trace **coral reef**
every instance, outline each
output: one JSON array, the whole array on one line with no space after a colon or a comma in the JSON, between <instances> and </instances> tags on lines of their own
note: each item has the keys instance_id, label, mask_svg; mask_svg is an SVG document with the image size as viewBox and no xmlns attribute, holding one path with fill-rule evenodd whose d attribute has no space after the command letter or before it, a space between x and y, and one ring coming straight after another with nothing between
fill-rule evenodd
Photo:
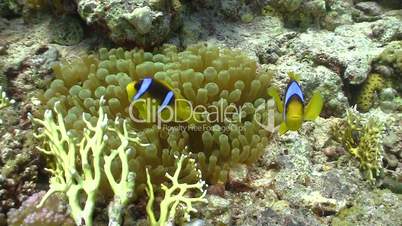
<instances>
[{"instance_id":1,"label":"coral reef","mask_svg":"<svg viewBox=\"0 0 402 226\"><path fill-rule=\"evenodd\" d=\"M0 0L0 84L17 104L0 109L0 137L0 225L75 225L74 219L66 217L73 211L67 205L70 195L54 201L58 196L52 195L43 204L43 208L35 208L44 192L33 194L50 186L43 162L55 171L57 163L53 155L42 155L33 147L39 145L49 151L48 147L33 139L31 122L26 116L29 111L42 120L46 109L53 110L55 103L59 103L57 110L63 116L65 131L76 148L75 174L84 179L89 171L82 165L79 144L84 138L89 125L94 126L103 115L98 115L101 104L107 117L107 127L103 128L104 145L100 160L101 177L93 206L88 205L95 225L128 225L147 225L147 189L153 188L153 206L148 212L155 220L173 222L172 212L176 211L175 225L394 225L401 221L400 196L402 185L402 106L399 56L402 31L400 0L365 1L361 0L188 0L132 0L97 1L93 0ZM146 76L165 82L193 104L210 109L221 106L233 109L224 121L217 120L222 111L209 117L215 121L196 124L171 122L140 123L129 120L130 113L138 113L130 105L126 92L126 84ZM300 130L280 136L265 130L270 105L267 101L267 87L273 85L285 90L290 71L300 74L303 90L307 101L314 90L319 90L326 102L320 118L313 122L306 122ZM191 213L192 221L185 223L181 217L185 212L185 203L178 204L177 209L161 208L165 185L168 190L173 182L164 175L173 175L180 169L178 184L194 185L199 181L199 173L192 167L196 163L209 187L204 197L209 203L205 207L200 203L191 206L199 211ZM362 106L370 111L366 114L353 113L364 119L353 129L349 129L346 111L358 98L360 88ZM135 132L142 141L151 145L141 147L126 139L128 132ZM375 144L375 129L368 133L365 128L381 125L381 142ZM89 196L81 189L78 194L80 207L84 207ZM187 193L184 198L198 197L203 194L195 189ZM175 156L187 155L178 169ZM90 166L95 160L90 152L87 160ZM337 128L336 134L345 140L334 139L333 127ZM362 177L362 172L373 177L369 182ZM26 207L33 196L36 202ZM191 46L200 41L208 43ZM165 42L178 46L161 45ZM74 179L72 188L78 188ZM47 214L54 216L45 221ZM102 106L101 95L106 101ZM237 113L235 107L243 110Z\"/></svg>"},{"instance_id":2,"label":"coral reef","mask_svg":"<svg viewBox=\"0 0 402 226\"><path fill-rule=\"evenodd\" d=\"M374 182L381 172L383 168L382 161L384 153L382 142L384 137L384 133L385 127L384 122L373 113L366 116L356 111L356 110L352 108L347 110L346 120L335 126L333 131L335 139L345 146L346 150L359 161L359 165L367 180Z\"/></svg>"},{"instance_id":3,"label":"coral reef","mask_svg":"<svg viewBox=\"0 0 402 226\"><path fill-rule=\"evenodd\" d=\"M157 221L153 210L154 196L153 186L147 168L147 186L146 191L149 198L147 204L146 208L150 224L150 225L155 226L162 226L168 224L172 224L174 221L176 216L176 212L179 207L182 212L185 221L190 221L190 213L198 211L192 206L196 203L202 202L206 203L208 201L204 198L206 193L203 189L205 182L202 180L199 172L198 178L198 182L194 184L185 184L179 182L179 176L182 169L183 160L187 157L183 155L177 159L177 164L176 169L173 175L166 174L166 177L170 180L171 186L169 187L163 184L162 183L161 187L164 192L164 197L160 204L160 215ZM192 190L197 190L203 193L197 197L188 197L188 193ZM195 166L194 159L191 159L190 161L194 168Z\"/></svg>"},{"instance_id":4,"label":"coral reef","mask_svg":"<svg viewBox=\"0 0 402 226\"><path fill-rule=\"evenodd\" d=\"M167 38L171 31L176 30L181 22L181 4L179 0L133 1L102 1L102 2L91 0L77 0L78 12L83 20L88 24L96 24L108 30L109 36L114 43L124 44L133 43L145 47L152 47L161 43Z\"/></svg>"},{"instance_id":5,"label":"coral reef","mask_svg":"<svg viewBox=\"0 0 402 226\"><path fill-rule=\"evenodd\" d=\"M113 49L109 51L101 49L98 56L90 55L74 59L70 62L62 62L54 67L56 78L43 95L43 101L47 108L51 108L56 102L60 100L60 112L66 116L64 120L67 129L78 137L85 125L82 120L82 113L93 123L97 121L99 98L104 95L106 99L105 111L112 120L116 117L128 119L130 109L125 88L128 83L148 76L164 80L175 88L188 100L195 104L217 109L216 116L211 116L215 121L203 124L203 128L177 127L173 126L169 131L150 125L130 125L135 126L146 127L140 134L144 141L154 144L147 150L139 150L136 155L130 158L130 170L141 173L136 178L136 185L140 191L146 186L145 166L152 165L151 177L153 182L158 183L164 180L164 174L172 169L174 161L173 154L178 154L183 152L185 145L189 147L200 167L205 179L211 183L225 182L230 167L237 164L255 162L262 153L269 139L269 132L262 128L259 123L265 125L268 119L267 112L262 110L265 105L266 90L270 83L271 74L266 72L258 72L256 62L236 51L198 44L188 48L183 52L178 52L174 46L165 46L159 52L151 53L136 49L127 52L122 49ZM231 103L233 113L224 121L216 117ZM116 138L110 137L108 144L113 147ZM241 108L242 112L235 112L236 108ZM200 139L189 139L196 136Z\"/></svg>"},{"instance_id":6,"label":"coral reef","mask_svg":"<svg viewBox=\"0 0 402 226\"><path fill-rule=\"evenodd\" d=\"M49 198L44 206L37 208L37 206L45 194L46 192L42 191L42 192L35 193L26 199L21 205L18 209L11 209L8 213L8 220L7 222L9 226L53 226L57 225L62 226L75 226L74 222L69 216L68 208L62 199L57 196L53 196Z\"/></svg>"}]
</instances>

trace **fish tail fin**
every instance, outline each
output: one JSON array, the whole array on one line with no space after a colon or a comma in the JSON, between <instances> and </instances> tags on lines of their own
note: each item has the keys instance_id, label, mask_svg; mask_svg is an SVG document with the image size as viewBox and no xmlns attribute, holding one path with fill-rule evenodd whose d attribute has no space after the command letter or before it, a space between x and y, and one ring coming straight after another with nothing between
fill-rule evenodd
<instances>
[{"instance_id":1,"label":"fish tail fin","mask_svg":"<svg viewBox=\"0 0 402 226\"><path fill-rule=\"evenodd\" d=\"M288 130L287 126L285 122L286 121L282 121L281 125L280 123L279 132L280 136L281 135L285 134Z\"/></svg>"},{"instance_id":2,"label":"fish tail fin","mask_svg":"<svg viewBox=\"0 0 402 226\"><path fill-rule=\"evenodd\" d=\"M275 103L277 107L277 109L281 114L283 111L283 103L281 99L280 100L279 91L276 87L269 87L268 90L268 95L274 98Z\"/></svg>"},{"instance_id":3,"label":"fish tail fin","mask_svg":"<svg viewBox=\"0 0 402 226\"><path fill-rule=\"evenodd\" d=\"M304 116L304 120L307 120L311 121L316 119L319 115L320 114L323 107L324 102L322 97L320 93L317 91L315 91L310 101L306 107L305 109Z\"/></svg>"}]
</instances>

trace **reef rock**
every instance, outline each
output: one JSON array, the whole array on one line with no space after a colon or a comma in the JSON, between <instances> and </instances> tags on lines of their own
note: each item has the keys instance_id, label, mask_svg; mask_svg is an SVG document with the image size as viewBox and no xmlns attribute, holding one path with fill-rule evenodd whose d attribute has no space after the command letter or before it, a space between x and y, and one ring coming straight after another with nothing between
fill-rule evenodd
<instances>
[{"instance_id":1,"label":"reef rock","mask_svg":"<svg viewBox=\"0 0 402 226\"><path fill-rule=\"evenodd\" d=\"M354 225L358 226L369 225L398 225L397 221L398 222L402 222L402 215L400 214L402 210L402 196L391 192L388 190L377 190L373 192L364 192L360 194L357 198L355 203L352 207L342 210L332 221L332 225L336 226L345 225Z\"/></svg>"},{"instance_id":2,"label":"reef rock","mask_svg":"<svg viewBox=\"0 0 402 226\"><path fill-rule=\"evenodd\" d=\"M268 7L273 8L270 10L276 13L280 12L284 20L285 25L288 27L295 27L303 29L306 29L311 26L320 27L331 30L335 29L337 26L345 24L352 24L353 20L352 15L355 10L353 7L353 0L336 1L316 0L307 0L303 1L299 0L273 0L268 2Z\"/></svg>"},{"instance_id":3,"label":"reef rock","mask_svg":"<svg viewBox=\"0 0 402 226\"><path fill-rule=\"evenodd\" d=\"M371 1L367 1L363 2L360 2L355 5L356 8L360 10L369 15L375 15L375 16L379 15L383 13L383 10L379 4L379 3Z\"/></svg>"},{"instance_id":4,"label":"reef rock","mask_svg":"<svg viewBox=\"0 0 402 226\"><path fill-rule=\"evenodd\" d=\"M358 169L353 167L345 168L340 169L328 161L321 148L315 149L319 146L313 145L315 141L310 141L308 137L315 137L314 126L310 124L308 127L313 126L311 129L307 128L305 132L306 136L301 137L296 133L289 133L280 138L279 144L275 142L267 146L267 150L272 150L264 156L266 160L276 164L280 170L276 174L273 186L276 194L288 202L290 206L297 206L305 209L309 212L321 216L329 216L337 213L346 206L353 198L364 186ZM331 124L331 120L326 120L326 124ZM320 125L315 126L316 130Z\"/></svg>"},{"instance_id":5,"label":"reef rock","mask_svg":"<svg viewBox=\"0 0 402 226\"><path fill-rule=\"evenodd\" d=\"M25 1L21 0L3 0L1 1L0 2L0 17L12 17L17 16L22 14L23 2Z\"/></svg>"},{"instance_id":6,"label":"reef rock","mask_svg":"<svg viewBox=\"0 0 402 226\"><path fill-rule=\"evenodd\" d=\"M309 58L313 60L316 65L323 65L338 73L343 79L347 80L352 84L359 84L364 81L371 70L371 63L375 57L379 55L382 50L368 37L367 32L371 32L365 24L356 24L351 26L341 26L336 29L335 32L319 31L311 31L301 34L297 40L293 44L293 48L296 54L301 58Z\"/></svg>"},{"instance_id":7,"label":"reef rock","mask_svg":"<svg viewBox=\"0 0 402 226\"><path fill-rule=\"evenodd\" d=\"M95 24L108 30L108 34L112 41L119 44L134 44L149 48L157 45L163 42L168 36L171 31L176 29L180 23L181 6L179 1L155 0L148 1L140 0L120 0L106 1L84 0L77 0L78 12L88 25Z\"/></svg>"}]
</instances>

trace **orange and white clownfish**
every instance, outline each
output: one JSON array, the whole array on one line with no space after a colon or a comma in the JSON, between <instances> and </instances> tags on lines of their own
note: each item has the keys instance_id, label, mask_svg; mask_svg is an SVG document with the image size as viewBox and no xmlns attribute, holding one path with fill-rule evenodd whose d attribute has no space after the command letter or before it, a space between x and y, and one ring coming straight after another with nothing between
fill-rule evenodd
<instances>
[{"instance_id":1,"label":"orange and white clownfish","mask_svg":"<svg viewBox=\"0 0 402 226\"><path fill-rule=\"evenodd\" d=\"M164 81L149 77L145 77L145 78L138 81L134 81L130 83L126 86L126 89L129 101L137 101L139 102L134 105L138 110L141 118L146 119L150 110L144 101L138 101L138 100L142 98L150 98L155 100L158 107L157 112L161 114L162 118L169 118L169 111L164 111L168 106L172 107L177 115L177 118L182 121L193 123L197 122L196 119L199 120L198 115L191 110L191 106L179 92L175 90L168 84Z\"/></svg>"},{"instance_id":2,"label":"orange and white clownfish","mask_svg":"<svg viewBox=\"0 0 402 226\"><path fill-rule=\"evenodd\" d=\"M279 128L279 133L282 134L286 133L289 130L295 131L301 128L302 123L307 120L312 121L316 119L321 112L323 105L323 99L321 95L318 91L314 91L309 103L305 106L305 101L304 94L299 83L300 79L296 74L292 73L288 73L290 81L284 93L284 100L282 101L279 95L278 89L274 87L270 87L268 90L268 94L273 97L279 112L282 113L282 121Z\"/></svg>"}]
</instances>

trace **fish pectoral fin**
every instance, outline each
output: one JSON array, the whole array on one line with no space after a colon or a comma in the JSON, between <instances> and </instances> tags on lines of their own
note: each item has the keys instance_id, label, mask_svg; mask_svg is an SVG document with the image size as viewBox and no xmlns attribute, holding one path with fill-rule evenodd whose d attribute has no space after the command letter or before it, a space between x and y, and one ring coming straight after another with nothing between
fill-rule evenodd
<instances>
[{"instance_id":1,"label":"fish pectoral fin","mask_svg":"<svg viewBox=\"0 0 402 226\"><path fill-rule=\"evenodd\" d=\"M316 90L313 94L313 95L305 109L304 116L304 120L308 120L311 121L316 119L319 115L320 114L323 107L324 102L322 97L320 93L317 91Z\"/></svg>"},{"instance_id":2,"label":"fish pectoral fin","mask_svg":"<svg viewBox=\"0 0 402 226\"><path fill-rule=\"evenodd\" d=\"M174 95L173 91L169 91L165 97L163 101L158 110L159 113L163 111L169 104L174 96Z\"/></svg>"},{"instance_id":3,"label":"fish pectoral fin","mask_svg":"<svg viewBox=\"0 0 402 226\"><path fill-rule=\"evenodd\" d=\"M284 121L280 124L279 131L280 136L281 135L285 134L288 130L286 123Z\"/></svg>"},{"instance_id":4,"label":"fish pectoral fin","mask_svg":"<svg viewBox=\"0 0 402 226\"><path fill-rule=\"evenodd\" d=\"M277 109L281 114L283 111L283 103L279 95L279 91L276 87L272 87L272 86L268 88L268 95L274 98L275 103L277 107Z\"/></svg>"}]
</instances>

